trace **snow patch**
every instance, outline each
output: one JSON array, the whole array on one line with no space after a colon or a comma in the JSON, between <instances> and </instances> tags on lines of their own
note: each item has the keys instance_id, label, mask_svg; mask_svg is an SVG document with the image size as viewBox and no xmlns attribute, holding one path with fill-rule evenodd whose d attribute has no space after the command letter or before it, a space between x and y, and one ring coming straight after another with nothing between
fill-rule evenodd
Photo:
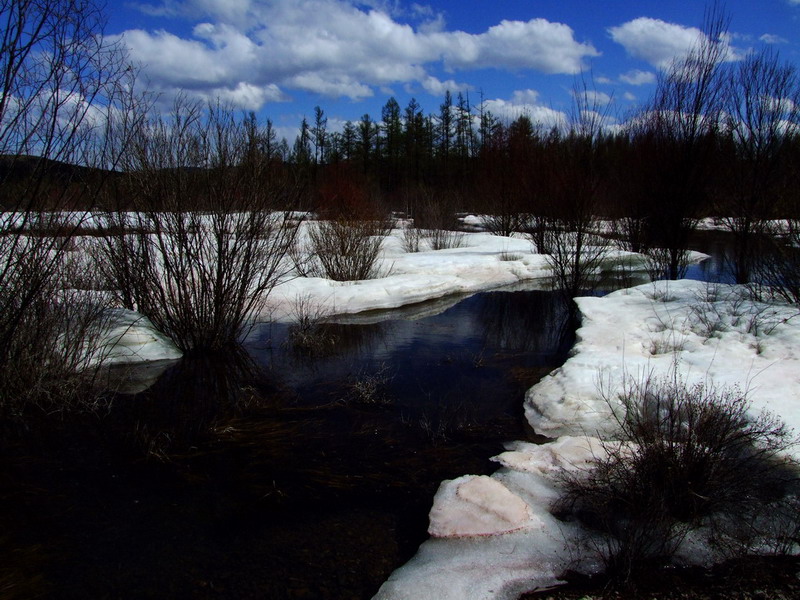
<instances>
[{"instance_id":1,"label":"snow patch","mask_svg":"<svg viewBox=\"0 0 800 600\"><path fill-rule=\"evenodd\" d=\"M457 479L443 482L435 496L430 514L429 534L439 538L492 535L498 535L526 527L541 526L541 521L535 518L524 501L498 481L486 476L464 476Z\"/></svg>"},{"instance_id":2,"label":"snow patch","mask_svg":"<svg viewBox=\"0 0 800 600\"><path fill-rule=\"evenodd\" d=\"M165 336L157 330L147 318L136 312L124 309L114 309L110 326L103 332L100 347L104 349L101 354L104 363L108 365L170 360L179 359L182 355L181 351Z\"/></svg>"}]
</instances>

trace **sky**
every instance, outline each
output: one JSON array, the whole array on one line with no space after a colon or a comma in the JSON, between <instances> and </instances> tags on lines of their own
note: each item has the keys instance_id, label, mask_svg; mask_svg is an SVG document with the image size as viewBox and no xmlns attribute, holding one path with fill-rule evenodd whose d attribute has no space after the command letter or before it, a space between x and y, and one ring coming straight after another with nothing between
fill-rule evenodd
<instances>
[{"instance_id":1,"label":"sky","mask_svg":"<svg viewBox=\"0 0 800 600\"><path fill-rule=\"evenodd\" d=\"M592 102L606 107L611 119L621 119L651 95L658 72L698 40L706 3L693 0L418 0L157 0L141 1L109 0L107 34L125 44L131 61L140 68L140 81L158 94L165 108L178 92L204 100L220 100L245 111L254 111L262 121L271 119L282 136L292 139L303 116L313 120L315 106L323 108L330 130L340 130L346 120L358 121L365 113L380 121L381 109L392 96L404 108L414 97L426 113L438 112L446 91L464 94L475 107L482 101L500 119L511 120L523 113L546 125L557 123L573 106L576 85L588 84ZM729 0L723 5L729 16L728 57L732 62L768 44L800 69L800 0Z\"/></svg>"}]
</instances>

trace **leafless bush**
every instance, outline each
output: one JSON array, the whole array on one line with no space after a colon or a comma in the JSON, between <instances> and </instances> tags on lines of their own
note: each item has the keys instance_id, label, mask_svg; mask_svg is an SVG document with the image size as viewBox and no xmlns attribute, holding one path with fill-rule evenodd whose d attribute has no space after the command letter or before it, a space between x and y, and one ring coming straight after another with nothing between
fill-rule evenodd
<instances>
[{"instance_id":1,"label":"leafless bush","mask_svg":"<svg viewBox=\"0 0 800 600\"><path fill-rule=\"evenodd\" d=\"M665 279L678 279L684 276L688 267L688 251L684 249L671 249L654 247L648 249L644 252L645 258L645 266L648 274L653 281Z\"/></svg>"},{"instance_id":2,"label":"leafless bush","mask_svg":"<svg viewBox=\"0 0 800 600\"><path fill-rule=\"evenodd\" d=\"M483 219L484 225L487 231L496 235L500 235L510 237L515 233L524 231L529 223L529 216L523 212L502 212L483 215Z\"/></svg>"},{"instance_id":3,"label":"leafless bush","mask_svg":"<svg viewBox=\"0 0 800 600\"><path fill-rule=\"evenodd\" d=\"M551 250L548 245L549 236L548 233L554 226L553 219L545 216L532 214L528 216L525 224L523 230L533 244L535 251L540 254L549 254Z\"/></svg>"},{"instance_id":4,"label":"leafless bush","mask_svg":"<svg viewBox=\"0 0 800 600\"><path fill-rule=\"evenodd\" d=\"M408 420L408 424L417 428L426 440L433 445L445 443L461 436L469 434L480 420L476 416L474 410L459 403L443 403L422 411L416 424Z\"/></svg>"},{"instance_id":5,"label":"leafless bush","mask_svg":"<svg viewBox=\"0 0 800 600\"><path fill-rule=\"evenodd\" d=\"M666 561L672 558L690 532L705 527L718 548L747 547L738 543L740 534L731 524L748 523L757 528L761 541L774 534L774 521L770 506L790 498L797 482L798 466L784 454L796 442L779 419L765 413L753 416L746 395L735 388L717 389L705 384L686 385L676 376L664 379L649 377L639 381L628 381L616 398L607 397L618 426L618 442L604 444L604 454L596 456L590 472L565 476L565 493L558 508L606 535L599 551L611 574L627 579L638 568L651 561Z\"/></svg>"},{"instance_id":6,"label":"leafless bush","mask_svg":"<svg viewBox=\"0 0 800 600\"><path fill-rule=\"evenodd\" d=\"M465 234L458 230L459 224L456 216L456 212L459 200L458 196L453 193L447 193L437 194L431 190L424 190L420 193L414 214L414 226L422 230L422 235L428 242L432 250L437 250L461 247Z\"/></svg>"},{"instance_id":7,"label":"leafless bush","mask_svg":"<svg viewBox=\"0 0 800 600\"><path fill-rule=\"evenodd\" d=\"M107 304L88 292L62 289L62 281L70 277L63 266L37 260L36 253L18 257L12 277L8 273L0 286L0 302L17 318L13 326L7 326L0 366L0 413L18 414L31 404L47 411L66 410L82 407L90 408L96 405L100 395L94 384L98 375L97 366L102 363L108 349L102 346L102 333L108 323ZM25 290L31 285L36 285L38 293L26 298Z\"/></svg>"},{"instance_id":8,"label":"leafless bush","mask_svg":"<svg viewBox=\"0 0 800 600\"><path fill-rule=\"evenodd\" d=\"M555 286L571 298L591 290L596 286L601 265L608 254L610 243L608 239L594 234L583 225L574 228L565 222L549 229L545 232L545 245L549 250L547 261L553 273Z\"/></svg>"},{"instance_id":9,"label":"leafless bush","mask_svg":"<svg viewBox=\"0 0 800 600\"><path fill-rule=\"evenodd\" d=\"M455 248L459 248L463 246L465 234L464 232L445 229L429 229L424 231L423 236L428 242L432 250L439 250Z\"/></svg>"},{"instance_id":10,"label":"leafless bush","mask_svg":"<svg viewBox=\"0 0 800 600\"><path fill-rule=\"evenodd\" d=\"M506 250L501 252L498 257L500 261L507 262L511 262L520 260L523 258L523 254L510 252Z\"/></svg>"},{"instance_id":11,"label":"leafless bush","mask_svg":"<svg viewBox=\"0 0 800 600\"><path fill-rule=\"evenodd\" d=\"M119 292L120 303L145 315L183 350L218 349L237 342L263 308L270 292L290 266L284 260L295 240L298 223L283 211L292 200L292 188L271 169L270 159L258 150L262 133L252 120L236 121L232 112L216 106L203 107L178 100L169 123L156 116L134 133L134 142L124 155L131 198L138 209L134 212L117 211L106 214L105 259L100 266Z\"/></svg>"},{"instance_id":12,"label":"leafless bush","mask_svg":"<svg viewBox=\"0 0 800 600\"><path fill-rule=\"evenodd\" d=\"M756 294L780 298L791 303L800 304L800 221L793 219L784 222L765 225L767 243L762 245L762 251L759 256L754 259L754 281L750 286Z\"/></svg>"},{"instance_id":13,"label":"leafless bush","mask_svg":"<svg viewBox=\"0 0 800 600\"><path fill-rule=\"evenodd\" d=\"M288 343L293 351L312 357L328 354L336 346L337 338L331 327L326 326L325 319L329 316L329 312L323 307L314 303L310 296L297 296L293 307L292 316L293 321L288 330Z\"/></svg>"},{"instance_id":14,"label":"leafless bush","mask_svg":"<svg viewBox=\"0 0 800 600\"><path fill-rule=\"evenodd\" d=\"M379 258L383 242L392 227L387 220L376 221L372 220L328 220L315 222L309 228L311 254L321 267L321 274L330 279L338 281L354 281L371 279L379 276Z\"/></svg>"},{"instance_id":15,"label":"leafless bush","mask_svg":"<svg viewBox=\"0 0 800 600\"><path fill-rule=\"evenodd\" d=\"M80 228L118 156L107 135L114 115L130 97L124 90L131 89L128 70L119 48L102 37L104 17L98 5L91 1L43 0L35 2L0 2L0 21L6 26L0 40L0 200L4 211L0 220L0 413L20 413L33 404L48 410L65 409L95 398L92 393L85 394L95 375L89 356L98 356L97 341L104 317L103 305L90 295L65 291L66 279L77 275L68 268L66 256L74 247L73 235Z\"/></svg>"},{"instance_id":16,"label":"leafless bush","mask_svg":"<svg viewBox=\"0 0 800 600\"><path fill-rule=\"evenodd\" d=\"M401 241L403 249L408 253L415 253L420 251L421 247L420 245L423 237L423 231L414 226L413 222L409 222L403 227Z\"/></svg>"}]
</instances>

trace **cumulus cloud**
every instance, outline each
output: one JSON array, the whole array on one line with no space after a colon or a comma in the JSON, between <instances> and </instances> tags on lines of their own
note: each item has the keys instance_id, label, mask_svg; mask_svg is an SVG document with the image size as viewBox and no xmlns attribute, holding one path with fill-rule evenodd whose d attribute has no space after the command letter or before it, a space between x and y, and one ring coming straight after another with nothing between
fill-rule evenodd
<instances>
[{"instance_id":1,"label":"cumulus cloud","mask_svg":"<svg viewBox=\"0 0 800 600\"><path fill-rule=\"evenodd\" d=\"M451 71L491 67L510 70L531 69L546 73L574 74L584 69L586 59L599 54L590 44L577 42L570 27L540 19L528 21L504 21L479 34L445 30L443 16L418 3L411 7L412 18L423 23L416 28L397 19L385 2L357 2L346 0L298 0L294 2L257 2L253 0L166 0L160 4L139 5L141 9L154 14L177 16L195 23L190 36L180 37L168 31L130 30L122 36L132 58L142 64L147 78L158 89L184 88L201 94L217 89L229 90L231 98L244 98L249 103L285 98L285 90L298 89L335 97L344 97L356 100L373 94L373 89L394 84L416 84L437 95L445 85L451 89L466 89L465 85L452 81L441 82L428 71L435 66L443 66Z\"/></svg>"},{"instance_id":2,"label":"cumulus cloud","mask_svg":"<svg viewBox=\"0 0 800 600\"><path fill-rule=\"evenodd\" d=\"M609 33L614 41L622 45L630 56L647 61L654 66L663 69L669 67L674 59L684 56L706 36L700 29L667 22L657 19L646 17L640 17L619 26L608 28ZM721 40L726 46L727 55L731 59L735 58L737 54L736 50L730 45L729 40Z\"/></svg>"},{"instance_id":3,"label":"cumulus cloud","mask_svg":"<svg viewBox=\"0 0 800 600\"><path fill-rule=\"evenodd\" d=\"M538 102L538 93L534 90L515 91L511 100L499 99L487 100L484 104L484 108L498 118L504 121L512 121L522 116L527 116L532 122L548 129L554 127L562 128L566 126L568 119L565 113L546 106Z\"/></svg>"},{"instance_id":4,"label":"cumulus cloud","mask_svg":"<svg viewBox=\"0 0 800 600\"><path fill-rule=\"evenodd\" d=\"M578 93L580 99L580 103L582 106L593 107L599 107L608 105L612 102L612 98L609 94L596 90L583 90Z\"/></svg>"},{"instance_id":5,"label":"cumulus cloud","mask_svg":"<svg viewBox=\"0 0 800 600\"><path fill-rule=\"evenodd\" d=\"M500 24L490 27L486 33L475 35L458 32L437 35L435 41L439 43L446 64L453 68L475 68L494 67L515 69L520 68L530 68L546 73L576 74L584 68L584 58L600 55L592 46L576 42L571 28L564 24L552 23L543 19L534 19L527 22L502 20Z\"/></svg>"},{"instance_id":6,"label":"cumulus cloud","mask_svg":"<svg viewBox=\"0 0 800 600\"><path fill-rule=\"evenodd\" d=\"M630 85L638 86L655 83L656 79L656 75L652 72L639 70L632 70L622 74L619 77L621 81Z\"/></svg>"},{"instance_id":7,"label":"cumulus cloud","mask_svg":"<svg viewBox=\"0 0 800 600\"><path fill-rule=\"evenodd\" d=\"M655 66L663 68L668 66L673 59L686 53L702 38L702 32L696 28L683 26L648 17L641 17L618 26L609 28L609 32L613 40L623 46L631 56L647 61Z\"/></svg>"},{"instance_id":8,"label":"cumulus cloud","mask_svg":"<svg viewBox=\"0 0 800 600\"><path fill-rule=\"evenodd\" d=\"M523 104L532 105L538 103L540 95L538 91L530 89L524 90L517 90L513 92L512 99L512 103L520 105Z\"/></svg>"},{"instance_id":9,"label":"cumulus cloud","mask_svg":"<svg viewBox=\"0 0 800 600\"><path fill-rule=\"evenodd\" d=\"M459 83L451 79L444 81L432 76L428 76L419 82L423 89L430 94L434 96L441 96L447 91L454 92L467 91L473 89L469 84Z\"/></svg>"}]
</instances>

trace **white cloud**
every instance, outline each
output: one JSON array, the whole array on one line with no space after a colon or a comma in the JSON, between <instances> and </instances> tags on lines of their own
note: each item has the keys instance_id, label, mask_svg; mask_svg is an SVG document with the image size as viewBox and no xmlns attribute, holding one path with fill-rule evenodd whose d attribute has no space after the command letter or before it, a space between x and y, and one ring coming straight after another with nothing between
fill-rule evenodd
<instances>
[{"instance_id":1,"label":"white cloud","mask_svg":"<svg viewBox=\"0 0 800 600\"><path fill-rule=\"evenodd\" d=\"M417 30L423 33L435 33L444 31L446 26L445 16L442 12L438 12L428 5L421 5L415 3L411 5L411 12L413 17L420 19L420 23Z\"/></svg>"},{"instance_id":2,"label":"white cloud","mask_svg":"<svg viewBox=\"0 0 800 600\"><path fill-rule=\"evenodd\" d=\"M585 67L584 58L600 55L593 46L576 42L571 28L563 24L549 22L543 19L534 19L527 22L502 20L500 24L491 27L483 34L475 35L458 32L442 34L436 39L440 46L446 64L453 68L473 68L494 67L515 69L520 68L530 68L546 73L576 74Z\"/></svg>"},{"instance_id":3,"label":"white cloud","mask_svg":"<svg viewBox=\"0 0 800 600\"><path fill-rule=\"evenodd\" d=\"M499 99L487 100L484 104L485 109L489 111L496 117L504 121L512 121L522 116L528 116L534 124L538 124L547 129L554 127L563 128L568 121L566 114L541 104L537 102L538 94L535 90L514 91L511 100Z\"/></svg>"},{"instance_id":4,"label":"white cloud","mask_svg":"<svg viewBox=\"0 0 800 600\"><path fill-rule=\"evenodd\" d=\"M513 92L512 99L512 103L517 104L525 104L532 105L537 103L540 95L538 91L531 89L524 90L517 90Z\"/></svg>"},{"instance_id":5,"label":"white cloud","mask_svg":"<svg viewBox=\"0 0 800 600\"><path fill-rule=\"evenodd\" d=\"M656 79L655 73L647 71L637 70L632 70L620 75L619 78L622 82L632 85L637 86L655 83Z\"/></svg>"},{"instance_id":6,"label":"white cloud","mask_svg":"<svg viewBox=\"0 0 800 600\"><path fill-rule=\"evenodd\" d=\"M629 92L625 92L622 97L629 102L633 102L637 100L637 97L633 94Z\"/></svg>"},{"instance_id":7,"label":"white cloud","mask_svg":"<svg viewBox=\"0 0 800 600\"><path fill-rule=\"evenodd\" d=\"M623 46L629 55L648 62L654 66L663 69L669 67L674 60L684 56L705 37L702 31L694 27L688 27L648 17L641 17L618 26L607 29L613 40ZM737 50L730 45L730 38L721 40L726 47L726 53L729 60L735 59L739 56Z\"/></svg>"},{"instance_id":8,"label":"white cloud","mask_svg":"<svg viewBox=\"0 0 800 600\"><path fill-rule=\"evenodd\" d=\"M780 36L772 34L763 34L758 38L763 42L769 44L784 44L788 43L788 40ZM798 0L798 4L800 4L800 0Z\"/></svg>"},{"instance_id":9,"label":"white cloud","mask_svg":"<svg viewBox=\"0 0 800 600\"><path fill-rule=\"evenodd\" d=\"M609 32L613 40L622 45L631 56L647 61L655 66L663 68L668 66L674 58L685 54L701 39L702 33L698 28L690 28L656 19L645 17L641 17L618 26L609 28Z\"/></svg>"},{"instance_id":10,"label":"white cloud","mask_svg":"<svg viewBox=\"0 0 800 600\"><path fill-rule=\"evenodd\" d=\"M291 2L257 2L253 0L165 0L161 5L139 5L142 10L154 14L178 16L196 23L190 36L180 37L168 31L126 31L123 39L132 58L143 65L144 76L160 91L182 88L200 95L220 88L250 104L263 97L264 101L283 97L281 90L299 89L331 96L358 99L373 95L373 89L396 84L416 84L436 95L443 87L456 90L468 87L450 80L443 83L429 73L429 67L438 65L453 70L493 67L503 69L532 69L547 73L575 74L584 68L585 59L599 54L591 45L577 42L570 27L538 18L527 22L504 21L480 34L444 30L444 18L428 7L414 4L409 11L416 20L423 19L425 23L417 29L392 17L403 12L392 3L339 0L298 0ZM364 8L365 4L383 8Z\"/></svg>"},{"instance_id":11,"label":"white cloud","mask_svg":"<svg viewBox=\"0 0 800 600\"><path fill-rule=\"evenodd\" d=\"M454 92L467 91L473 88L467 84L457 82L451 79L444 81L440 81L437 77L429 76L420 81L421 86L425 91L434 96L442 96L447 91Z\"/></svg>"},{"instance_id":12,"label":"white cloud","mask_svg":"<svg viewBox=\"0 0 800 600\"><path fill-rule=\"evenodd\" d=\"M593 107L606 106L612 102L612 98L609 94L595 90L583 90L578 93L580 97L580 104L587 107Z\"/></svg>"}]
</instances>

